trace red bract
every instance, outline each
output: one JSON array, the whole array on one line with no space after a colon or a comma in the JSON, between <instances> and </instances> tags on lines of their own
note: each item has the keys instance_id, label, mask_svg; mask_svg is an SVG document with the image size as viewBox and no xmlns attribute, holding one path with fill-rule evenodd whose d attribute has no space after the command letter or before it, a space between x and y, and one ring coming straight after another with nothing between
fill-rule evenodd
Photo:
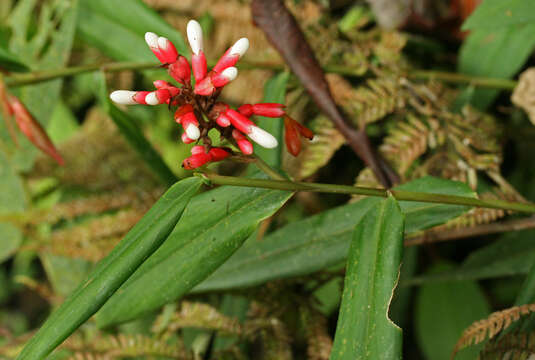
<instances>
[{"instance_id":1,"label":"red bract","mask_svg":"<svg viewBox=\"0 0 535 360\"><path fill-rule=\"evenodd\" d=\"M38 148L45 153L53 158L59 165L63 165L64 161L52 142L40 124L29 112L16 96L8 95L8 103L15 118L16 123L23 134Z\"/></svg>"},{"instance_id":2,"label":"red bract","mask_svg":"<svg viewBox=\"0 0 535 360\"><path fill-rule=\"evenodd\" d=\"M110 97L114 102L125 105L141 104L146 105L168 104L169 107L176 107L174 118L185 130L181 137L184 143L201 142L204 146L197 145L193 147L191 156L184 160L183 165L184 169L193 169L211 162L220 161L232 155L232 149L212 147L208 132L212 129L218 130L222 138L235 146L245 155L253 154L253 146L251 140L266 148L275 148L278 144L277 139L254 123L250 117L254 115L277 118L285 115L284 105L275 103L245 104L236 110L224 103L216 101L222 89L237 77L238 71L235 65L248 49L249 43L248 38L241 38L224 53L212 70L208 72L206 59L203 50L203 39L201 25L192 19L187 26L187 37L192 50L191 65L186 58L178 53L172 43L167 39L150 32L146 33L145 39L151 50L180 86L176 86L163 80L154 81L155 91L140 91L118 90L111 93ZM303 134L305 130L300 130L295 124L290 132ZM292 135L289 140L296 144L295 139L299 140L298 136ZM195 79L195 87L191 81L192 74Z\"/></svg>"},{"instance_id":3,"label":"red bract","mask_svg":"<svg viewBox=\"0 0 535 360\"><path fill-rule=\"evenodd\" d=\"M301 141L300 137L305 137L312 141L314 135L313 135L312 131L307 128L285 114L284 118L285 132L285 142L287 146L287 150L294 156L298 156L301 150Z\"/></svg>"}]
</instances>

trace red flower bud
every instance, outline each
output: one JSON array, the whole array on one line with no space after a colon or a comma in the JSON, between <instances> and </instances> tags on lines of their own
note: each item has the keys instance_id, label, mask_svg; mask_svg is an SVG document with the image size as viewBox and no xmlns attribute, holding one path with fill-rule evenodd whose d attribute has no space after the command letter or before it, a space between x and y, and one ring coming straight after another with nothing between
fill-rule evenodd
<instances>
[{"instance_id":1,"label":"red flower bud","mask_svg":"<svg viewBox=\"0 0 535 360\"><path fill-rule=\"evenodd\" d=\"M187 158L183 161L182 167L186 169L187 170L192 170L201 166L211 161L212 161L212 156L209 154L202 152L204 153L201 153L195 154Z\"/></svg>"},{"instance_id":2,"label":"red flower bud","mask_svg":"<svg viewBox=\"0 0 535 360\"><path fill-rule=\"evenodd\" d=\"M190 66L188 61L184 56L179 56L177 60L169 65L168 70L169 74L177 81L182 84L190 83L191 73Z\"/></svg>"},{"instance_id":3,"label":"red flower bud","mask_svg":"<svg viewBox=\"0 0 535 360\"><path fill-rule=\"evenodd\" d=\"M56 160L59 165L63 165L64 161L52 142L38 121L32 116L21 102L14 96L9 96L8 100L14 114L17 125L27 138L38 148Z\"/></svg>"}]
</instances>

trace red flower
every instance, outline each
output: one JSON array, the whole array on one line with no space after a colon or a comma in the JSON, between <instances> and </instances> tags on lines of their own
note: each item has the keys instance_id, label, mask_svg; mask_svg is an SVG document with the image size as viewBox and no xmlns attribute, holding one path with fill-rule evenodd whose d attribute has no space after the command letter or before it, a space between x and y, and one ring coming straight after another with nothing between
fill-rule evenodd
<instances>
[{"instance_id":1,"label":"red flower","mask_svg":"<svg viewBox=\"0 0 535 360\"><path fill-rule=\"evenodd\" d=\"M127 105L137 104L150 105L166 104L177 108L174 118L183 128L182 140L186 143L202 142L205 146L193 146L192 155L183 161L183 168L193 169L211 162L219 161L231 155L232 149L212 147L208 134L209 129L217 129L222 137L234 145L246 156L254 153L251 140L266 148L275 148L278 144L277 139L254 123L250 117L254 115L277 118L285 115L284 105L275 103L246 104L235 110L228 105L217 101L217 97L223 88L237 77L238 73L235 65L248 49L249 43L248 38L241 38L224 53L212 70L208 72L206 60L203 50L203 38L200 24L192 19L187 26L187 36L192 50L191 65L186 58L178 53L172 43L167 39L150 32L145 34L145 40L152 51L169 73L180 85L176 86L160 79L154 82L155 91L140 91L118 90L111 93L110 98L117 103ZM195 80L195 87L191 82L192 74Z\"/></svg>"}]
</instances>

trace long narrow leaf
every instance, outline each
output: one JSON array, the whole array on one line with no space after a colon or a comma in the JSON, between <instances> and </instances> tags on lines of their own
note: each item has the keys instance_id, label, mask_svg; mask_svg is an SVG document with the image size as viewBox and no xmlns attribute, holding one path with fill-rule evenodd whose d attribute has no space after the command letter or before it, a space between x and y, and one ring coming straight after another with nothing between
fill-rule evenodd
<instances>
[{"instance_id":1,"label":"long narrow leaf","mask_svg":"<svg viewBox=\"0 0 535 360\"><path fill-rule=\"evenodd\" d=\"M330 359L334 360L345 359L401 359L402 330L389 319L389 307L399 275L403 245L404 222L402 213L396 201L392 198L387 198L369 210L356 227L348 257L342 302L332 351Z\"/></svg>"},{"instance_id":2,"label":"long narrow leaf","mask_svg":"<svg viewBox=\"0 0 535 360\"><path fill-rule=\"evenodd\" d=\"M48 354L100 308L104 303L119 287L162 243L167 237L180 218L184 209L191 198L198 190L201 184L200 180L196 178L188 178L174 185L160 198L140 221L129 231L125 237L106 258L99 263L89 277L49 318L36 334L27 344L17 358L21 360L43 359Z\"/></svg>"},{"instance_id":3,"label":"long narrow leaf","mask_svg":"<svg viewBox=\"0 0 535 360\"><path fill-rule=\"evenodd\" d=\"M376 205L380 200L376 198L367 198L356 203L345 205L288 225L267 236L262 242L254 242L245 246L209 278L198 286L194 291L208 291L257 285L275 279L306 275L333 265L343 262L346 258L354 226L371 207ZM406 218L407 231L413 232L443 223L464 213L468 208L463 206L409 202L400 202L400 206ZM473 191L464 183L429 177L425 177L400 186L403 190L412 191L432 192L463 196L474 196Z\"/></svg>"},{"instance_id":4,"label":"long narrow leaf","mask_svg":"<svg viewBox=\"0 0 535 360\"><path fill-rule=\"evenodd\" d=\"M96 316L98 325L102 327L132 319L179 298L211 274L236 251L255 229L260 221L270 216L282 206L291 195L291 192L284 191L235 187L221 187L195 197L187 207L181 220L162 247L147 260L108 302Z\"/></svg>"}]
</instances>

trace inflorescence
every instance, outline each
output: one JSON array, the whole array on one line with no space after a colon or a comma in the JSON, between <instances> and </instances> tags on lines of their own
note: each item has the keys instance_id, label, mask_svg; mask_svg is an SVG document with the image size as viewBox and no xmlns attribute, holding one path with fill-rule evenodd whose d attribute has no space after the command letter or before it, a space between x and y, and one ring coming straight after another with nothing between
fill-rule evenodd
<instances>
[{"instance_id":1,"label":"inflorescence","mask_svg":"<svg viewBox=\"0 0 535 360\"><path fill-rule=\"evenodd\" d=\"M171 108L176 109L174 116L175 121L183 126L182 141L187 144L195 142L204 144L194 146L191 150L192 155L184 160L182 166L190 170L212 162L220 161L234 154L230 147L214 147L208 134L211 129L217 129L222 138L240 150L243 155L253 154L253 146L250 140L265 148L274 148L278 145L277 138L256 125L250 118L254 115L276 118L284 117L285 131L285 141L289 152L296 157L301 150L301 136L312 139L313 133L286 114L283 104L272 103L245 104L233 110L227 103L216 101L224 86L236 78L239 70L234 66L249 48L248 38L241 38L227 50L212 69L208 72L206 59L203 49L203 39L201 26L196 20L190 20L187 26L187 37L192 50L191 65L185 57L179 54L172 42L151 32L145 33L145 40L152 51L168 72L181 86L176 86L164 80L154 80L155 91L140 91L118 90L111 93L110 98L117 103L127 105L137 104L150 105L166 104ZM195 86L191 82L191 72L195 81Z\"/></svg>"}]
</instances>

